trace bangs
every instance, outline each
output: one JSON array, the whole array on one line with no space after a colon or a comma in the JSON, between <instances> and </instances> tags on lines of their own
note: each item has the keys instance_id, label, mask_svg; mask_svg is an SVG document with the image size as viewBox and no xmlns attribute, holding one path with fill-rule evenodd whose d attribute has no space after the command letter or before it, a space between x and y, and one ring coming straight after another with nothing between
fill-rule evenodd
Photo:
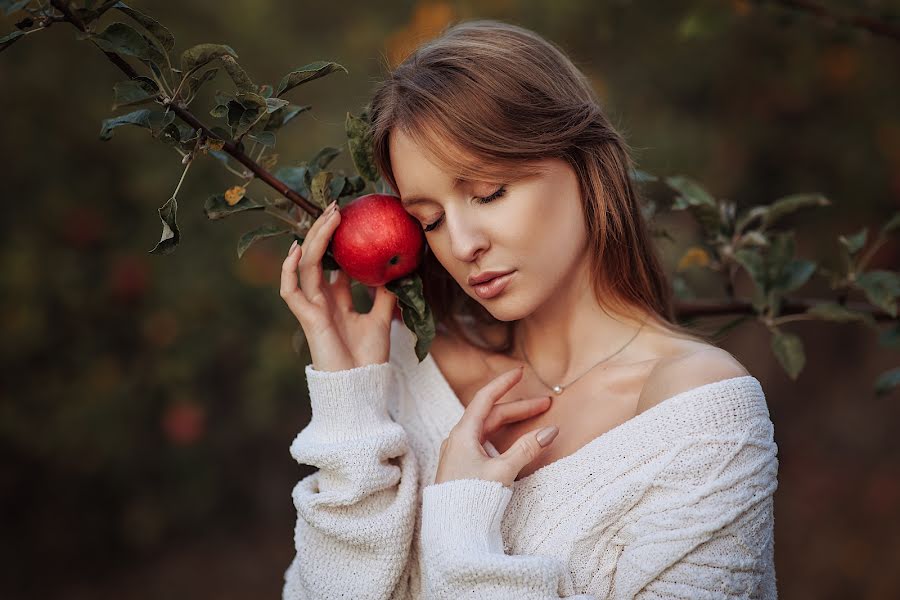
<instances>
[{"instance_id":1,"label":"bangs","mask_svg":"<svg viewBox=\"0 0 900 600\"><path fill-rule=\"evenodd\" d=\"M478 141L458 134L442 123L440 119L424 117L420 112L419 116L410 116L410 120L400 126L403 132L423 149L428 159L453 177L469 181L480 181L496 183L510 183L545 171L539 160L529 160L500 157L494 153L484 151Z\"/></svg>"}]
</instances>

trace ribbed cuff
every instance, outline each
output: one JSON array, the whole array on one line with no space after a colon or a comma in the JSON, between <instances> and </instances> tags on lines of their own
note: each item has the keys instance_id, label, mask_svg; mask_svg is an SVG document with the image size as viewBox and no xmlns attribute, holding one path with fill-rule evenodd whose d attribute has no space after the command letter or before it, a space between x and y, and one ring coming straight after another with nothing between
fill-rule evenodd
<instances>
[{"instance_id":1,"label":"ribbed cuff","mask_svg":"<svg viewBox=\"0 0 900 600\"><path fill-rule=\"evenodd\" d=\"M309 428L316 439L328 442L334 442L363 437L369 433L382 429L384 425L394 423L387 410L387 396L395 393L393 366L388 362L337 371L320 371L313 368L311 364L306 366L305 370L311 405L311 419Z\"/></svg>"},{"instance_id":2,"label":"ribbed cuff","mask_svg":"<svg viewBox=\"0 0 900 600\"><path fill-rule=\"evenodd\" d=\"M477 479L460 479L430 485L424 488L423 493L421 540L424 553L433 555L448 552L473 552L503 554L504 548L501 531L502 519L513 492L499 481Z\"/></svg>"}]
</instances>

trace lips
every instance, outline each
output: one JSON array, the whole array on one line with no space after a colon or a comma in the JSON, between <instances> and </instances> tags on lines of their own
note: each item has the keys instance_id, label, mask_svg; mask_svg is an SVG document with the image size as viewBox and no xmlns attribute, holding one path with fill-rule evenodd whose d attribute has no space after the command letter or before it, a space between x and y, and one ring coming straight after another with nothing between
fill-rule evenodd
<instances>
[{"instance_id":1,"label":"lips","mask_svg":"<svg viewBox=\"0 0 900 600\"><path fill-rule=\"evenodd\" d=\"M508 273L491 278L482 283L472 286L476 295L483 299L489 299L501 294L508 285L510 281L514 276L515 270Z\"/></svg>"},{"instance_id":2,"label":"lips","mask_svg":"<svg viewBox=\"0 0 900 600\"><path fill-rule=\"evenodd\" d=\"M485 271L475 276L471 276L467 279L470 286L473 286L490 281L490 280L507 274L513 271Z\"/></svg>"}]
</instances>

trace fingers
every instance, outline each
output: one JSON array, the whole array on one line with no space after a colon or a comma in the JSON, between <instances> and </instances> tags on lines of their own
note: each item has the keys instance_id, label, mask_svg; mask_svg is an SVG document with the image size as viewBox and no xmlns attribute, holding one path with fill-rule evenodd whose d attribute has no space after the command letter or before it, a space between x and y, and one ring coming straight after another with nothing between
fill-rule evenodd
<instances>
[{"instance_id":1,"label":"fingers","mask_svg":"<svg viewBox=\"0 0 900 600\"><path fill-rule=\"evenodd\" d=\"M302 247L298 247L296 238L291 246L282 266L280 286L280 295L285 301L294 315L299 319L307 303L305 297L298 287L298 281L297 266L302 254Z\"/></svg>"},{"instance_id":2,"label":"fingers","mask_svg":"<svg viewBox=\"0 0 900 600\"><path fill-rule=\"evenodd\" d=\"M503 453L498 458L508 464L510 469L517 474L526 466L543 454L545 448L551 444L559 432L558 426L554 425L547 427L539 428L525 434L518 439Z\"/></svg>"},{"instance_id":3,"label":"fingers","mask_svg":"<svg viewBox=\"0 0 900 600\"><path fill-rule=\"evenodd\" d=\"M350 312L353 307L352 296L350 285L350 277L342 270L339 269L331 272L331 278L330 283L332 295L338 309L344 312Z\"/></svg>"},{"instance_id":4,"label":"fingers","mask_svg":"<svg viewBox=\"0 0 900 600\"><path fill-rule=\"evenodd\" d=\"M373 315L378 317L388 323L393 317L393 310L398 301L398 297L382 285L377 287L371 311Z\"/></svg>"},{"instance_id":5,"label":"fingers","mask_svg":"<svg viewBox=\"0 0 900 600\"><path fill-rule=\"evenodd\" d=\"M477 392L466 408L457 426L466 429L477 437L481 435L484 423L497 400L500 398L521 380L524 367L519 366L504 373L495 378Z\"/></svg>"},{"instance_id":6,"label":"fingers","mask_svg":"<svg viewBox=\"0 0 900 600\"><path fill-rule=\"evenodd\" d=\"M336 208L336 203L332 203L317 219L309 229L302 245L302 256L299 263L299 286L308 301L315 302L322 293L322 276L323 272L321 262L334 231L340 222L340 213Z\"/></svg>"},{"instance_id":7,"label":"fingers","mask_svg":"<svg viewBox=\"0 0 900 600\"><path fill-rule=\"evenodd\" d=\"M487 436L492 434L505 424L523 420L545 411L551 406L551 398L547 396L537 397L495 404L484 424L482 435Z\"/></svg>"}]
</instances>

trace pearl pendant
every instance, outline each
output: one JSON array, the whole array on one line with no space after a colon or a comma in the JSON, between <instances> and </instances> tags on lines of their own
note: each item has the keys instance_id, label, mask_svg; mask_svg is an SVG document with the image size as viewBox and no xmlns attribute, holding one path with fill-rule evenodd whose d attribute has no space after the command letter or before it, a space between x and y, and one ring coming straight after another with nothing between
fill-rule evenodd
<instances>
[{"instance_id":1,"label":"pearl pendant","mask_svg":"<svg viewBox=\"0 0 900 600\"><path fill-rule=\"evenodd\" d=\"M551 388L554 393L559 394L562 392L563 388L561 385L555 385Z\"/></svg>"}]
</instances>

